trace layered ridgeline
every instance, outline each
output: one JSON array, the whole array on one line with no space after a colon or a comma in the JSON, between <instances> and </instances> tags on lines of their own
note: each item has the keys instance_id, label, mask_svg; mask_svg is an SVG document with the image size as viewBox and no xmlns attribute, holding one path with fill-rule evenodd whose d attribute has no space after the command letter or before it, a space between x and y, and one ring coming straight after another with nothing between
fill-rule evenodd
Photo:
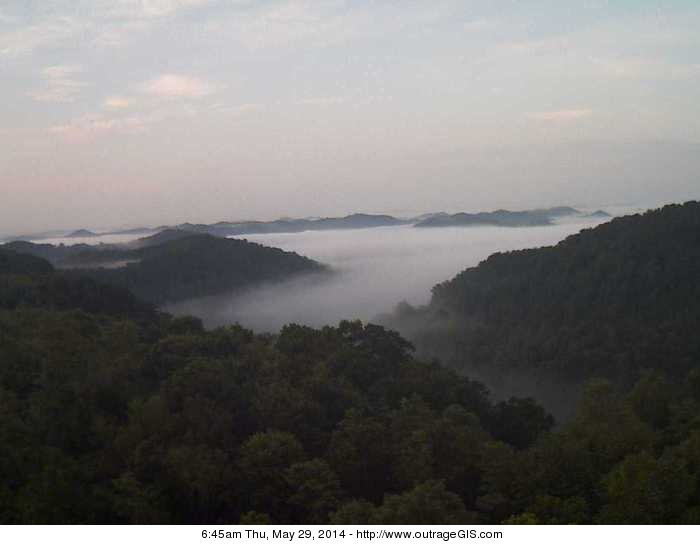
<instances>
[{"instance_id":1,"label":"layered ridgeline","mask_svg":"<svg viewBox=\"0 0 700 557\"><path fill-rule=\"evenodd\" d=\"M658 375L646 375L627 396L620 397L605 383L591 383L581 400L574 420L552 433L552 418L532 400L516 399L493 404L482 386L439 365L415 361L406 340L380 327L347 322L320 330L288 325L279 335L256 335L237 326L205 331L196 319L153 312L125 290L57 273L44 260L0 250L0 523L107 523L454 524L477 523L699 523L700 513L700 373L691 374L675 385Z\"/></svg>"},{"instance_id":2,"label":"layered ridgeline","mask_svg":"<svg viewBox=\"0 0 700 557\"><path fill-rule=\"evenodd\" d=\"M646 370L664 371L672 378L681 377L700 362L700 203L690 202L683 205L672 205L640 215L622 217L572 236L552 247L494 254L474 268L468 269L446 282L435 286L429 306L417 309L403 304L386 322L415 342L422 357L434 357L486 380L490 385L505 389L537 394L564 412L576 385L590 377L604 377L619 385L629 386Z\"/></svg>"},{"instance_id":3,"label":"layered ridgeline","mask_svg":"<svg viewBox=\"0 0 700 557\"><path fill-rule=\"evenodd\" d=\"M498 210L487 212L450 214L443 212L425 214L410 218L398 218L390 215L357 213L341 217L282 219L271 221L245 221L235 222L223 221L212 224L201 224L183 223L178 225L110 231L99 233L84 229L77 230L64 236L68 239L82 238L93 239L101 236L130 235L140 234L145 235L174 230L189 233L210 234L215 236L224 237L254 234L295 233L313 231L348 230L398 226L436 227L475 226L496 226L513 227L553 225L561 218L584 218L605 219L611 216L603 210L587 212L564 206L552 208L516 211ZM15 241L34 241L41 240L41 236L11 238Z\"/></svg>"},{"instance_id":4,"label":"layered ridgeline","mask_svg":"<svg viewBox=\"0 0 700 557\"><path fill-rule=\"evenodd\" d=\"M222 236L232 236L248 234L291 233L310 231L347 230L394 226L437 227L472 226L502 226L507 227L552 225L559 219L567 217L610 218L609 214L601 210L591 213L583 212L570 207L552 207L554 208L517 211L498 210L489 212L447 214L449 213L432 213L410 218L399 218L389 215L354 214L343 217L337 217L309 219L283 219L267 222L254 221L242 222L222 222L210 225L185 223L174 228L180 230L202 232Z\"/></svg>"},{"instance_id":5,"label":"layered ridgeline","mask_svg":"<svg viewBox=\"0 0 700 557\"><path fill-rule=\"evenodd\" d=\"M609 218L609 214L603 211L597 211L588 215L570 207L552 207L554 208L523 211L515 211L499 210L490 212L468 213L463 212L454 214L440 213L421 219L414 226L425 228L448 227L489 226L519 227L552 225L558 219L569 217Z\"/></svg>"},{"instance_id":6,"label":"layered ridgeline","mask_svg":"<svg viewBox=\"0 0 700 557\"><path fill-rule=\"evenodd\" d=\"M42 257L62 268L64 273L92 278L104 283L126 288L145 301L158 304L223 293L239 292L264 283L278 282L304 274L328 272L327 268L311 259L289 252L241 240L219 238L205 234L198 234L177 230L169 230L125 245L71 246L14 242L4 245L6 249Z\"/></svg>"}]
</instances>

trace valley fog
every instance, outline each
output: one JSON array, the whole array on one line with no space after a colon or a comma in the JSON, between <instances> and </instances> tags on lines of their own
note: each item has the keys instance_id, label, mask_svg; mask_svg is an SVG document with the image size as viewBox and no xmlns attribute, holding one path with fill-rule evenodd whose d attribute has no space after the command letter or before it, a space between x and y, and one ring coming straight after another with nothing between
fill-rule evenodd
<instances>
[{"instance_id":1,"label":"valley fog","mask_svg":"<svg viewBox=\"0 0 700 557\"><path fill-rule=\"evenodd\" d=\"M368 321L380 314L390 311L403 300L415 305L428 303L432 286L453 277L465 268L473 266L494 252L552 245L584 228L597 225L604 221L578 218L551 226L518 228L490 227L439 228L431 229L404 226L354 230L248 235L247 240L301 254L331 266L336 273L323 277L304 277L283 283L255 288L243 296L222 295L170 304L163 309L178 314L190 314L200 317L208 327L237 323L260 332L277 332L284 324L297 323L315 327L336 324L343 319L358 319Z\"/></svg>"},{"instance_id":2,"label":"valley fog","mask_svg":"<svg viewBox=\"0 0 700 557\"><path fill-rule=\"evenodd\" d=\"M144 237L144 234L106 234L102 235L82 237L51 236L32 239L33 243L59 245L71 246L83 244L93 246L97 246L101 244L121 244L134 241Z\"/></svg>"}]
</instances>

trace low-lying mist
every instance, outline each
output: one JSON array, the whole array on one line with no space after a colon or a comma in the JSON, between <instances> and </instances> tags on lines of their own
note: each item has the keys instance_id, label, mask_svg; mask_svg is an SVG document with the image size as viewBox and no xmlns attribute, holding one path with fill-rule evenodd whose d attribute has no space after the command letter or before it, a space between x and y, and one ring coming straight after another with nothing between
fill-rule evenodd
<instances>
[{"instance_id":1,"label":"low-lying mist","mask_svg":"<svg viewBox=\"0 0 700 557\"><path fill-rule=\"evenodd\" d=\"M520 228L483 227L422 229L405 226L355 230L253 235L245 236L250 241L299 253L331 266L337 272L327 277L304 277L283 283L256 288L241 296L222 295L171 304L164 308L172 313L197 315L208 326L217 326L236 322L260 332L275 332L289 322L319 327L347 319L370 320L379 314L390 311L403 300L415 305L428 303L433 286L476 264L494 252L551 245L585 227L601 224L601 220L577 219L551 226Z\"/></svg>"},{"instance_id":2,"label":"low-lying mist","mask_svg":"<svg viewBox=\"0 0 700 557\"><path fill-rule=\"evenodd\" d=\"M44 243L56 245L62 244L67 246L71 246L81 244L92 245L96 246L102 244L121 244L130 242L142 238L144 234L107 234L103 235L83 237L68 237L62 236L42 238L31 240L36 243Z\"/></svg>"}]
</instances>

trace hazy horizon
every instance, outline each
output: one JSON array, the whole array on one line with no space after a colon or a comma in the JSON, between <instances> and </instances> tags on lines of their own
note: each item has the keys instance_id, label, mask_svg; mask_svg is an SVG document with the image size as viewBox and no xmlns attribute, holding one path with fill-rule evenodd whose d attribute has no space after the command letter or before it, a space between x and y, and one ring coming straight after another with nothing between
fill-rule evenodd
<instances>
[{"instance_id":1,"label":"hazy horizon","mask_svg":"<svg viewBox=\"0 0 700 557\"><path fill-rule=\"evenodd\" d=\"M22 234L0 234L0 242L26 237L34 241L56 244L61 242L65 245L83 244L118 244L147 237L149 232L125 234L121 232L141 228L154 230L159 227L174 227L187 223L183 220L165 223L161 222L150 222L130 223L112 227L88 226L49 230L36 230ZM505 209L502 205L484 208L470 209L453 208L445 209L435 209L431 211L409 212L354 211L350 213L310 214L296 216L282 215L268 219L224 219L216 222L268 222L287 219L307 219L340 218L356 214L380 215L384 214L403 219L410 219L433 213L488 212ZM562 203L561 205L541 206L514 206L506 209L513 211L526 211L552 208L558 206L571 207L583 214L573 218L585 218L587 214L600 210L606 211L613 217L636 213L661 207L668 203L654 204L636 204L624 203L605 205L576 205ZM87 236L68 237L73 232L83 229L95 233L95 237ZM669 203L681 203L695 199L690 198L667 201ZM193 221L189 224L211 225L215 222ZM286 232L281 234L296 234L300 232ZM264 236L270 233L263 233L252 236ZM241 238L247 235L231 236Z\"/></svg>"},{"instance_id":2,"label":"hazy horizon","mask_svg":"<svg viewBox=\"0 0 700 557\"><path fill-rule=\"evenodd\" d=\"M116 228L171 223L349 214L354 212L405 213L472 211L559 205L656 205L698 197L700 170L700 115L695 104L700 96L700 5L689 1L608 3L600 0L572 4L559 2L388 1L296 0L55 0L51 2L8 0L0 5L0 189L0 236L83 228Z\"/></svg>"}]
</instances>

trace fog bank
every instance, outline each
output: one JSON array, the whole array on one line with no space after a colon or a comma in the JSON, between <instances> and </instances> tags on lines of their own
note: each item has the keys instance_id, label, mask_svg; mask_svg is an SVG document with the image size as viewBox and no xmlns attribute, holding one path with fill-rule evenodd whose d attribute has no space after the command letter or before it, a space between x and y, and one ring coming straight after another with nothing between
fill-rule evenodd
<instances>
[{"instance_id":1,"label":"fog bank","mask_svg":"<svg viewBox=\"0 0 700 557\"><path fill-rule=\"evenodd\" d=\"M240 296L224 295L187 301L167 306L165 310L180 314L192 314L202 318L207 326L216 326L236 322L258 331L275 332L285 324L292 322L316 327L336 323L342 319L360 319L366 322L381 313L389 311L398 303L404 300L412 304L423 304L429 301L431 287L484 259L494 252L552 245L583 228L601 224L601 219L575 219L552 226L520 228L482 227L421 229L406 226L344 231L315 231L291 234L269 234L244 236L250 241L299 253L331 266L337 273L327 278L304 277L279 284L260 287Z\"/></svg>"}]
</instances>

